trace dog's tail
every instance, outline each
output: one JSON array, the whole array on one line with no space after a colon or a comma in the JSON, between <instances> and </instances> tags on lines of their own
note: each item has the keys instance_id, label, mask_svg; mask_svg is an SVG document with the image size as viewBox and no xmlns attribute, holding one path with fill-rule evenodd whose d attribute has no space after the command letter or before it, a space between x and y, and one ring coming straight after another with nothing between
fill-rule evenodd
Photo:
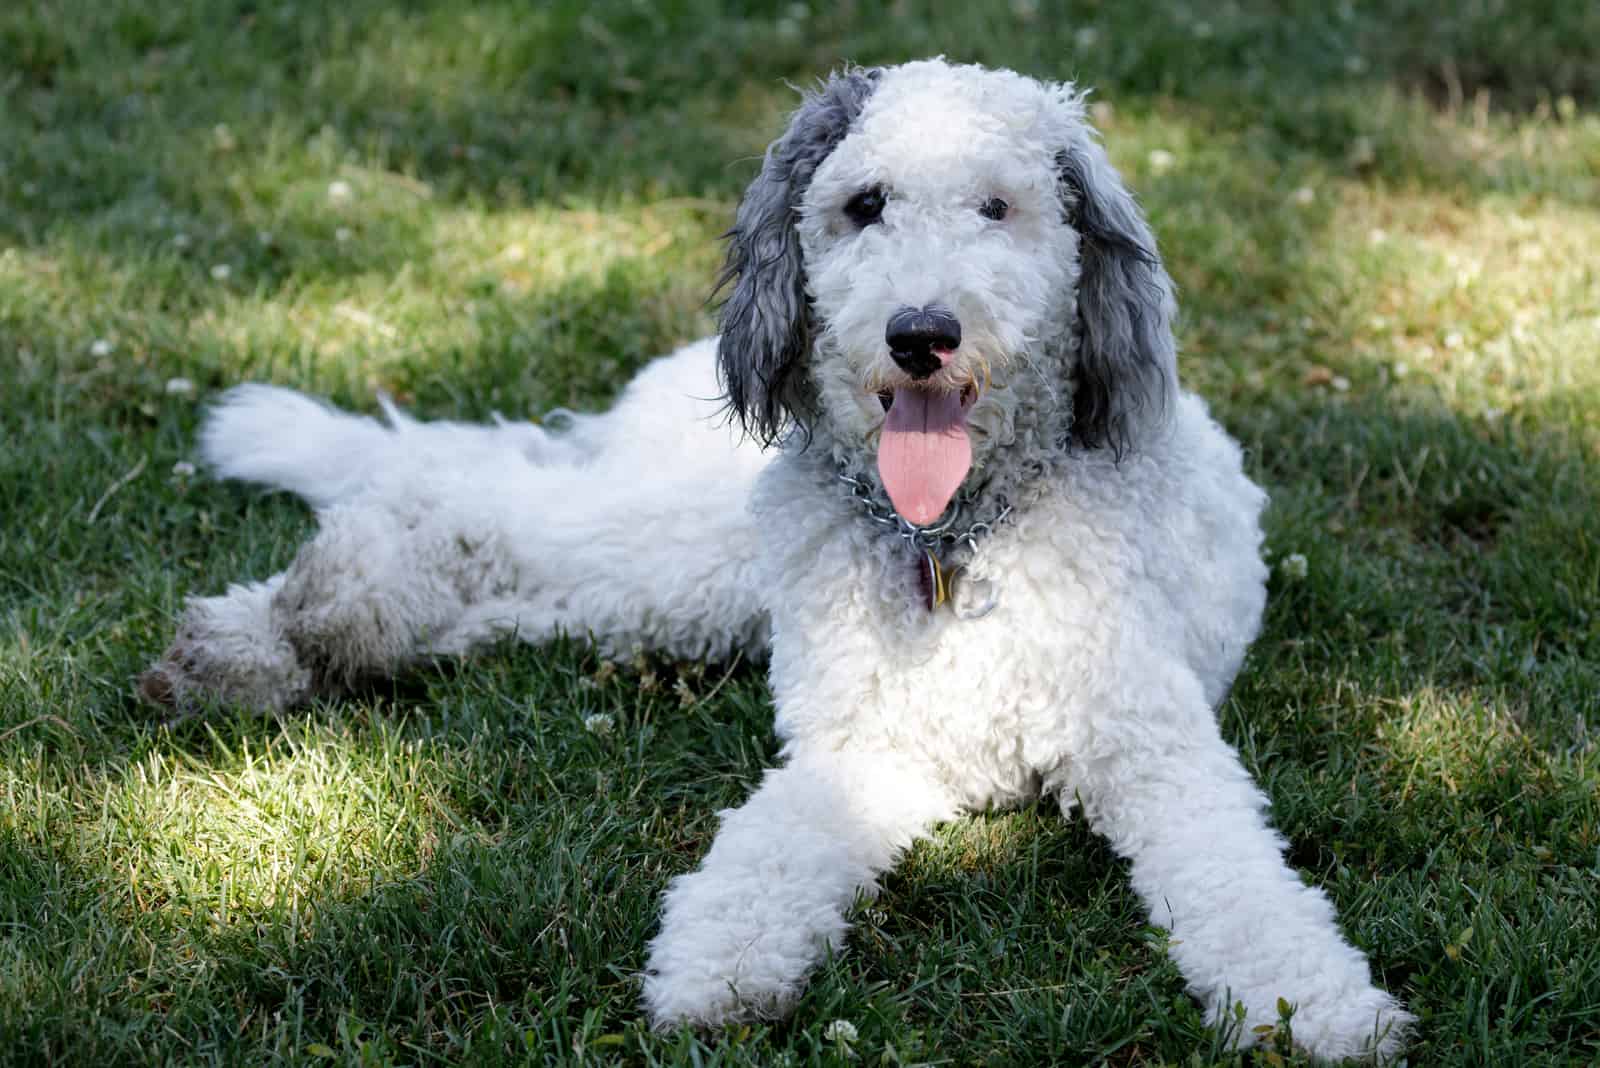
<instances>
[{"instance_id":1,"label":"dog's tail","mask_svg":"<svg viewBox=\"0 0 1600 1068\"><path fill-rule=\"evenodd\" d=\"M534 424L500 419L486 426L441 421L422 423L404 414L387 398L379 398L384 418L350 414L296 391L254 383L229 390L208 415L200 435L200 456L218 477L242 480L294 492L320 511L362 492L379 480L493 466L508 461L541 464L581 462L585 453L585 436L580 433L552 434Z\"/></svg>"}]
</instances>

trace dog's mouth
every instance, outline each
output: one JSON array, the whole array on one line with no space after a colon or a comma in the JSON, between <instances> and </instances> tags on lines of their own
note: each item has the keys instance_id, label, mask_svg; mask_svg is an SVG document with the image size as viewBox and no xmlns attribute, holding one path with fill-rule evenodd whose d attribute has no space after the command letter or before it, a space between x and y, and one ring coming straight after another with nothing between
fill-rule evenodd
<instances>
[{"instance_id":1,"label":"dog's mouth","mask_svg":"<svg viewBox=\"0 0 1600 1068\"><path fill-rule=\"evenodd\" d=\"M887 413L879 439L878 467L881 480L898 514L914 525L927 526L945 511L972 465L972 450L967 428L967 415L980 394L976 382L968 382L959 389L922 388L918 385L903 385L880 391L877 397Z\"/></svg>"},{"instance_id":2,"label":"dog's mouth","mask_svg":"<svg viewBox=\"0 0 1600 1068\"><path fill-rule=\"evenodd\" d=\"M975 381L969 381L960 388L960 400L963 407L969 410L976 400L979 388ZM876 395L883 410L887 413L892 408L896 390L885 388L878 391Z\"/></svg>"}]
</instances>

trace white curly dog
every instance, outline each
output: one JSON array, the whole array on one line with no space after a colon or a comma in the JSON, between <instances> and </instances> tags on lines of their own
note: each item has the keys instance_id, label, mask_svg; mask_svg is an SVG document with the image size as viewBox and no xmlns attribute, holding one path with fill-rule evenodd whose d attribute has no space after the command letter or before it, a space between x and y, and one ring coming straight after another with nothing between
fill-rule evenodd
<instances>
[{"instance_id":1,"label":"white curly dog","mask_svg":"<svg viewBox=\"0 0 1600 1068\"><path fill-rule=\"evenodd\" d=\"M931 823L1046 793L1084 814L1121 856L1194 995L1243 1042L1291 1002L1295 1041L1320 1058L1395 1054L1412 1017L1371 981L1366 959L1342 937L1327 897L1286 865L1263 798L1220 733L1214 714L1258 629L1265 595L1259 519L1266 496L1242 474L1240 449L1176 381L1173 290L1148 227L1086 121L1083 95L1071 86L937 60L837 73L805 98L742 201L731 233L720 334L647 365L608 414L565 416L562 426L421 424L386 406L386 422L343 414L288 390L249 385L228 393L203 430L203 456L218 473L296 492L318 510L320 530L282 575L188 602L174 645L141 681L148 697L182 707L217 698L277 708L508 634L534 643L571 632L621 654L638 645L684 659L767 651L783 759L742 807L727 812L701 869L670 884L643 986L653 1023L719 1026L789 1010L815 964L844 943L851 906Z\"/></svg>"}]
</instances>

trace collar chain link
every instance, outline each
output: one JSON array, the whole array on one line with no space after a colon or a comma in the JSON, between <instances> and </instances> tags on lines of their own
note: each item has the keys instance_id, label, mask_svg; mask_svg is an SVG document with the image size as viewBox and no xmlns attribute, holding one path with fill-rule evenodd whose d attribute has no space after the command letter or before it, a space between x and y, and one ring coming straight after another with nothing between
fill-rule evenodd
<instances>
[{"instance_id":1,"label":"collar chain link","mask_svg":"<svg viewBox=\"0 0 1600 1068\"><path fill-rule=\"evenodd\" d=\"M1012 512L1012 506L1002 494L995 497L1000 509L991 520L973 522L963 530L956 531L957 523L974 502L977 494L969 491L956 496L956 507L942 524L920 527L912 524L890 508L885 507L874 500L874 486L840 471L836 477L850 488L852 495L861 505L870 521L883 527L915 549L937 554L941 547L952 548L958 545L965 545L975 552L979 538L988 534Z\"/></svg>"}]
</instances>

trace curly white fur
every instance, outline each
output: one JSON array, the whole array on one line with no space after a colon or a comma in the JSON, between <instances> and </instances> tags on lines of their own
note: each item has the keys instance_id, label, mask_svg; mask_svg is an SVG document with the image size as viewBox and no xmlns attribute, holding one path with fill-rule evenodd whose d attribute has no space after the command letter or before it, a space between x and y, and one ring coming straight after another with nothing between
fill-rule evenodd
<instances>
[{"instance_id":1,"label":"curly white fur","mask_svg":"<svg viewBox=\"0 0 1600 1068\"><path fill-rule=\"evenodd\" d=\"M1291 1002L1295 1040L1319 1058L1396 1053L1411 1017L1371 981L1365 959L1341 937L1327 898L1286 866L1261 794L1219 732L1214 714L1259 627L1265 586L1259 519L1266 497L1243 475L1240 452L1194 396L1176 392L1170 330L1171 291L1143 221L1087 126L1078 92L1006 73L933 61L836 77L797 116L741 208L723 334L648 365L607 415L573 417L560 433L504 422L484 427L347 416L286 390L245 386L228 395L204 429L203 455L218 473L294 490L318 508L322 528L283 576L191 601L173 648L145 679L148 695L183 705L209 695L279 708L427 655L462 652L496 635L588 634L613 651L641 645L686 658L768 650L783 760L742 808L729 811L701 869L671 884L643 986L653 1023L717 1025L785 1012L824 953L843 947L851 905L933 821L1047 792L1084 812L1124 858L1191 989L1219 1023L1243 1004L1242 1042ZM880 391L909 386L884 341L884 321L899 307L947 307L963 322L963 340L931 388L982 387L966 420L974 457L966 483L973 509L1014 508L965 560L968 579L991 582L998 605L981 619L928 610L915 589L916 554L868 517L837 476L877 483L873 456L885 417ZM747 424L787 412L781 449L766 453L723 424L715 398L725 389ZM871 186L889 191L881 221L862 227L843 211L851 196ZM976 209L996 197L1010 209L999 221Z\"/></svg>"}]
</instances>

